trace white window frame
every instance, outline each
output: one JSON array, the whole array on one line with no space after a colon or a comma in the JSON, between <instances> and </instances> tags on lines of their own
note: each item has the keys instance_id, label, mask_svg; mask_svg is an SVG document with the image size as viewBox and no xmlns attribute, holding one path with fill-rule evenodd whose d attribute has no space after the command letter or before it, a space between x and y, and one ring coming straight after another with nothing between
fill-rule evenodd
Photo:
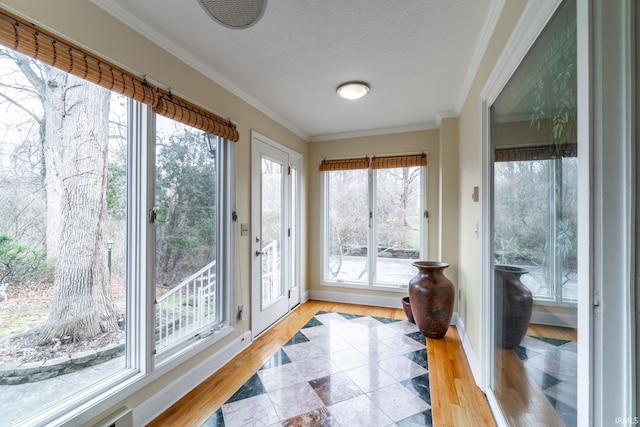
<instances>
[{"instance_id":1,"label":"white window frame","mask_svg":"<svg viewBox=\"0 0 640 427\"><path fill-rule=\"evenodd\" d=\"M235 242L232 217L235 207L235 176L236 148L233 142L221 140L219 160L220 194L219 199L218 232L222 248L220 252L219 266L220 280L224 289L222 307L222 321L213 333L194 340L157 360L154 356L155 338L155 227L148 219L155 202L155 115L148 106L130 100L128 108L127 178L127 254L126 258L127 298L126 314L128 321L126 332L125 368L97 384L87 387L75 395L37 413L22 422L31 425L49 425L73 426L93 422L98 415L107 411L177 367L183 364L234 331L236 326L233 308L235 301Z\"/></svg>"},{"instance_id":2,"label":"white window frame","mask_svg":"<svg viewBox=\"0 0 640 427\"><path fill-rule=\"evenodd\" d=\"M375 242L377 226L370 226L367 241L367 254L369 266L366 283L333 280L328 277L328 260L329 241L328 236L329 224L328 181L327 177L329 172L321 172L321 210L322 214L321 229L323 240L321 259L321 283L325 286L359 289L371 289L394 292L408 288L408 284L394 284L374 281L376 274L376 252L369 249ZM427 197L427 188L428 166L421 166L420 187L421 192L420 197L421 208L420 233L420 259L428 259L428 236ZM368 168L368 181L367 186L368 190L368 208L371 215L369 224L376 225L376 210L377 202L375 173L376 169Z\"/></svg>"}]
</instances>

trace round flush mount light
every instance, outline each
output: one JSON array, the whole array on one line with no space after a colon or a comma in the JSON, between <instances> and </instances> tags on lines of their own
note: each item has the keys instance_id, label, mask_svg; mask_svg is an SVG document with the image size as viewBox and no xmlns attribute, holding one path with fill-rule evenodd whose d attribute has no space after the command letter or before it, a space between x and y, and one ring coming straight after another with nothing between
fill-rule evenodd
<instances>
[{"instance_id":1,"label":"round flush mount light","mask_svg":"<svg viewBox=\"0 0 640 427\"><path fill-rule=\"evenodd\" d=\"M337 94L341 97L346 99L353 100L358 99L366 95L369 91L369 87L366 83L360 82L348 82L339 86L337 90Z\"/></svg>"}]
</instances>

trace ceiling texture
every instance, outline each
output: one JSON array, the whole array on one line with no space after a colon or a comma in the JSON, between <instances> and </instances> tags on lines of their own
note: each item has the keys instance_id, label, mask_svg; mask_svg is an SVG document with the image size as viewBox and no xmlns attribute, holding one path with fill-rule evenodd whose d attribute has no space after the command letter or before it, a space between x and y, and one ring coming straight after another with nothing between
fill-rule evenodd
<instances>
[{"instance_id":1,"label":"ceiling texture","mask_svg":"<svg viewBox=\"0 0 640 427\"><path fill-rule=\"evenodd\" d=\"M467 94L501 7L503 0L265 0L266 10L252 26L240 29L223 25L212 18L197 0L92 0L95 4L306 140L317 141L436 128L441 118L457 115ZM347 100L337 97L336 90L340 84L349 81L364 81L370 86L369 94L358 100ZM209 3L229 3L231 0L208 0Z\"/></svg>"}]
</instances>

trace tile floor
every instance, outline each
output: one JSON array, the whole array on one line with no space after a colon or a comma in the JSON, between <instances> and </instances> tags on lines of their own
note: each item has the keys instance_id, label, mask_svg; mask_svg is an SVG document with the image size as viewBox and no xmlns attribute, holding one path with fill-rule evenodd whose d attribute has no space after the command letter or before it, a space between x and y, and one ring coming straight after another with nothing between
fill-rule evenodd
<instances>
[{"instance_id":1,"label":"tile floor","mask_svg":"<svg viewBox=\"0 0 640 427\"><path fill-rule=\"evenodd\" d=\"M426 343L425 338L411 322L336 313L319 312L287 343L235 394L206 422L203 426L350 426L432 426Z\"/></svg>"},{"instance_id":2,"label":"tile floor","mask_svg":"<svg viewBox=\"0 0 640 427\"><path fill-rule=\"evenodd\" d=\"M515 350L528 372L535 380L568 427L573 427L577 425L577 342L546 338L526 336L521 343Z\"/></svg>"}]
</instances>

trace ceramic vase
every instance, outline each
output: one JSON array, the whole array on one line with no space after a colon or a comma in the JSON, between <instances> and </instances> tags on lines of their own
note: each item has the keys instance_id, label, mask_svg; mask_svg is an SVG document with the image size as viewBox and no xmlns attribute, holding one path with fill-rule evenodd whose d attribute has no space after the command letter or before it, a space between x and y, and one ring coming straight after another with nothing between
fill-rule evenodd
<instances>
[{"instance_id":1,"label":"ceramic vase","mask_svg":"<svg viewBox=\"0 0 640 427\"><path fill-rule=\"evenodd\" d=\"M496 323L498 327L497 333L498 343L502 348L509 349L513 349L518 346L526 334L529 324L532 311L533 299L531 291L521 282L520 277L528 271L519 267L503 265L495 265L495 280L496 316L502 315L502 319L498 319Z\"/></svg>"},{"instance_id":2,"label":"ceramic vase","mask_svg":"<svg viewBox=\"0 0 640 427\"><path fill-rule=\"evenodd\" d=\"M416 324L423 335L430 338L440 339L445 336L451 321L455 296L454 284L444 275L444 270L450 264L434 261L418 261L413 263L419 272L409 281L409 296L412 313Z\"/></svg>"},{"instance_id":3,"label":"ceramic vase","mask_svg":"<svg viewBox=\"0 0 640 427\"><path fill-rule=\"evenodd\" d=\"M410 303L410 299L409 297L406 297L402 298L402 306L406 316L407 316L408 321L415 324L415 322L412 311Z\"/></svg>"}]
</instances>

